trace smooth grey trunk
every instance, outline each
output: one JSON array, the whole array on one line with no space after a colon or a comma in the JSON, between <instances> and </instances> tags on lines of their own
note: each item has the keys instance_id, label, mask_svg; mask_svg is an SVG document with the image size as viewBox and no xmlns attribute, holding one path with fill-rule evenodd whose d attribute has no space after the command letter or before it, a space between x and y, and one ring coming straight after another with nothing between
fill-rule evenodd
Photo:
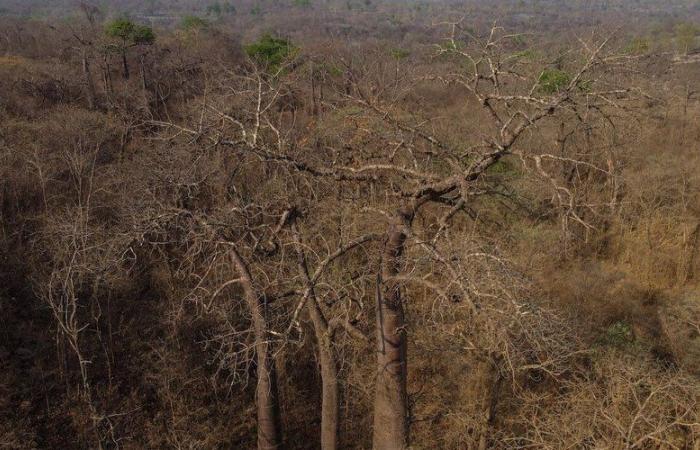
<instances>
[{"instance_id":1,"label":"smooth grey trunk","mask_svg":"<svg viewBox=\"0 0 700 450\"><path fill-rule=\"evenodd\" d=\"M308 266L299 235L294 223L292 227L297 255L299 271L308 293L306 306L312 322L319 351L319 362L321 370L322 395L321 414L321 450L335 450L338 446L340 406L337 364L332 350L331 335L328 322L320 307L309 272Z\"/></svg>"},{"instance_id":2,"label":"smooth grey trunk","mask_svg":"<svg viewBox=\"0 0 700 450\"><path fill-rule=\"evenodd\" d=\"M404 227L411 222L412 212L400 211L394 223L390 224L386 237L382 258L381 275L378 280L377 293L377 369L375 385L373 442L374 450L398 450L407 448L409 443L407 390L406 386L407 372L407 346L406 325L400 283L395 280L401 269L402 258L405 250L406 234Z\"/></svg>"},{"instance_id":3,"label":"smooth grey trunk","mask_svg":"<svg viewBox=\"0 0 700 450\"><path fill-rule=\"evenodd\" d=\"M257 409L257 446L259 450L273 450L281 448L281 431L279 411L279 401L276 371L271 349L267 336L267 326L265 310L265 305L261 303L261 297L254 287L253 280L247 265L234 247L231 252L233 261L240 276L246 302L252 317L257 366L256 405Z\"/></svg>"}]
</instances>

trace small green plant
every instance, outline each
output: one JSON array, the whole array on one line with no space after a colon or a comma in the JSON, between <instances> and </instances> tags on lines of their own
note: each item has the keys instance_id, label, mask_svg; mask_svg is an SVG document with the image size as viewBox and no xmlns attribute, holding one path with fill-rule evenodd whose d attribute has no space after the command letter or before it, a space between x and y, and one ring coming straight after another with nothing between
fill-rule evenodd
<instances>
[{"instance_id":1,"label":"small green plant","mask_svg":"<svg viewBox=\"0 0 700 450\"><path fill-rule=\"evenodd\" d=\"M512 37L512 40L513 44L517 45L522 47L523 46L527 45L527 41L524 36L519 34Z\"/></svg>"},{"instance_id":2,"label":"small green plant","mask_svg":"<svg viewBox=\"0 0 700 450\"><path fill-rule=\"evenodd\" d=\"M593 81L591 80L582 80L577 83L577 85L578 89L583 92L587 92L585 93L591 92L593 85Z\"/></svg>"},{"instance_id":3,"label":"small green plant","mask_svg":"<svg viewBox=\"0 0 700 450\"><path fill-rule=\"evenodd\" d=\"M297 48L291 44L289 40L275 37L269 34L265 34L257 41L245 46L245 51L250 58L259 63L274 71L278 69L284 61L292 56L297 52Z\"/></svg>"},{"instance_id":4,"label":"small green plant","mask_svg":"<svg viewBox=\"0 0 700 450\"><path fill-rule=\"evenodd\" d=\"M438 46L445 52L458 51L466 46L462 43L463 42L453 40L449 39L451 40L446 40Z\"/></svg>"},{"instance_id":5,"label":"small green plant","mask_svg":"<svg viewBox=\"0 0 700 450\"><path fill-rule=\"evenodd\" d=\"M607 328L597 341L598 345L614 347L623 349L628 348L634 344L634 335L631 327L629 323L625 321L617 321Z\"/></svg>"},{"instance_id":6,"label":"small green plant","mask_svg":"<svg viewBox=\"0 0 700 450\"><path fill-rule=\"evenodd\" d=\"M294 4L299 7L306 8L311 6L311 0L294 0Z\"/></svg>"},{"instance_id":7,"label":"small green plant","mask_svg":"<svg viewBox=\"0 0 700 450\"><path fill-rule=\"evenodd\" d=\"M648 53L650 49L649 39L642 37L635 37L630 41L624 49L624 52L631 55L642 55Z\"/></svg>"},{"instance_id":8,"label":"small green plant","mask_svg":"<svg viewBox=\"0 0 700 450\"><path fill-rule=\"evenodd\" d=\"M512 58L519 59L525 59L532 60L536 59L537 55L535 51L530 49L526 49L515 53L512 56Z\"/></svg>"},{"instance_id":9,"label":"small green plant","mask_svg":"<svg viewBox=\"0 0 700 450\"><path fill-rule=\"evenodd\" d=\"M334 77L340 76L344 73L343 72L342 68L336 65L332 64L328 64L326 63L321 66L319 70L323 71L327 74Z\"/></svg>"},{"instance_id":10,"label":"small green plant","mask_svg":"<svg viewBox=\"0 0 700 450\"><path fill-rule=\"evenodd\" d=\"M494 174L507 175L516 175L518 171L516 167L511 163L505 160L501 159L492 165L488 168L488 173Z\"/></svg>"},{"instance_id":11,"label":"small green plant","mask_svg":"<svg viewBox=\"0 0 700 450\"><path fill-rule=\"evenodd\" d=\"M404 59L410 56L410 51L403 49L399 48L391 49L391 53L394 58L398 60Z\"/></svg>"},{"instance_id":12,"label":"small green plant","mask_svg":"<svg viewBox=\"0 0 700 450\"><path fill-rule=\"evenodd\" d=\"M559 92L571 83L571 76L567 73L561 70L555 69L545 69L541 74L538 81L540 91L547 94L553 94Z\"/></svg>"}]
</instances>

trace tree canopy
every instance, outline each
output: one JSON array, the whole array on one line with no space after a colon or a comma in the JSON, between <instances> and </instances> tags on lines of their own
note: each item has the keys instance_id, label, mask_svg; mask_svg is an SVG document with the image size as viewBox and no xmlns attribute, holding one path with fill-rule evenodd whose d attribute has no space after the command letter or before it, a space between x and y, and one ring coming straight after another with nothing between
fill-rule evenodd
<instances>
[{"instance_id":1,"label":"tree canopy","mask_svg":"<svg viewBox=\"0 0 700 450\"><path fill-rule=\"evenodd\" d=\"M107 36L122 40L125 45L151 45L155 40L155 34L150 26L137 24L126 18L119 18L110 22L106 25L105 32Z\"/></svg>"}]
</instances>

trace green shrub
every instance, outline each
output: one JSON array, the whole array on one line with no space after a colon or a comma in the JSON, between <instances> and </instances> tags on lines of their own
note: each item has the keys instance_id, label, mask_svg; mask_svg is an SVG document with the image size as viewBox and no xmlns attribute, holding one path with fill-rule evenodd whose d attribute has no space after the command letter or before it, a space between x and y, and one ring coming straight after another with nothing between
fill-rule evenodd
<instances>
[{"instance_id":1,"label":"green shrub","mask_svg":"<svg viewBox=\"0 0 700 450\"><path fill-rule=\"evenodd\" d=\"M548 94L552 94L558 92L567 86L571 81L571 76L566 72L556 69L545 69L541 74L538 81L540 91Z\"/></svg>"},{"instance_id":2,"label":"green shrub","mask_svg":"<svg viewBox=\"0 0 700 450\"><path fill-rule=\"evenodd\" d=\"M597 343L602 346L609 346L619 348L628 348L634 344L634 335L631 327L629 323L624 321L617 321L611 325L604 331L603 335L599 337Z\"/></svg>"},{"instance_id":3,"label":"green shrub","mask_svg":"<svg viewBox=\"0 0 700 450\"><path fill-rule=\"evenodd\" d=\"M526 49L518 52L512 55L513 58L520 59L527 59L532 60L536 59L537 55L535 51L530 49Z\"/></svg>"},{"instance_id":4,"label":"green shrub","mask_svg":"<svg viewBox=\"0 0 700 450\"><path fill-rule=\"evenodd\" d=\"M391 53L394 58L398 60L408 58L406 57L410 56L410 51L403 49L399 48L391 49Z\"/></svg>"},{"instance_id":5,"label":"green shrub","mask_svg":"<svg viewBox=\"0 0 700 450\"><path fill-rule=\"evenodd\" d=\"M291 44L289 40L274 37L269 34L265 34L257 41L245 46L245 51L249 57L260 64L267 66L270 69L276 70L284 61L292 56L296 53L297 48Z\"/></svg>"},{"instance_id":6,"label":"green shrub","mask_svg":"<svg viewBox=\"0 0 700 450\"><path fill-rule=\"evenodd\" d=\"M151 45L155 40L155 35L151 27L144 25L139 25L126 18L119 18L108 23L105 29L105 32L107 36L122 40L125 44L128 43L136 45Z\"/></svg>"},{"instance_id":7,"label":"green shrub","mask_svg":"<svg viewBox=\"0 0 700 450\"><path fill-rule=\"evenodd\" d=\"M650 44L648 39L643 37L635 37L628 43L624 50L626 54L637 55L642 55L648 53L650 49Z\"/></svg>"}]
</instances>

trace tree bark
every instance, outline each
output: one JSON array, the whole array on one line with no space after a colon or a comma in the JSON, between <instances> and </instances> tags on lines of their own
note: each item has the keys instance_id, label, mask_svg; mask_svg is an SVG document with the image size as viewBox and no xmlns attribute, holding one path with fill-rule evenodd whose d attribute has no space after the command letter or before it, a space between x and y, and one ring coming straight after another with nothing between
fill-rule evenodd
<instances>
[{"instance_id":1,"label":"tree bark","mask_svg":"<svg viewBox=\"0 0 700 450\"><path fill-rule=\"evenodd\" d=\"M83 74L87 91L87 97L89 109L94 109L95 107L96 95L95 88L90 70L88 58L85 49L83 49L82 58L82 64Z\"/></svg>"},{"instance_id":2,"label":"tree bark","mask_svg":"<svg viewBox=\"0 0 700 450\"><path fill-rule=\"evenodd\" d=\"M146 74L145 63L144 61L145 57L144 55L140 55L139 64L141 79L142 89L145 93L147 90L147 79Z\"/></svg>"},{"instance_id":3,"label":"tree bark","mask_svg":"<svg viewBox=\"0 0 700 450\"><path fill-rule=\"evenodd\" d=\"M296 250L297 254L299 271L308 293L308 300L306 305L312 322L319 350L319 362L321 370L322 394L321 417L321 450L335 450L338 444L340 407L339 394L339 387L336 361L332 350L329 324L320 307L308 269L308 265L306 259L296 226L292 225Z\"/></svg>"},{"instance_id":4,"label":"tree bark","mask_svg":"<svg viewBox=\"0 0 700 450\"><path fill-rule=\"evenodd\" d=\"M121 52L123 68L123 75L124 79L129 79L130 76L128 64L126 53L126 48L124 47Z\"/></svg>"},{"instance_id":5,"label":"tree bark","mask_svg":"<svg viewBox=\"0 0 700 450\"><path fill-rule=\"evenodd\" d=\"M406 327L400 284L394 278L399 274L406 241L405 226L409 226L414 214L403 210L398 213L395 223L390 224L386 237L382 260L381 274L378 280L377 293L377 371L375 385L373 448L377 450L395 450L407 448L409 443L407 396L406 382L407 376L407 344Z\"/></svg>"},{"instance_id":6,"label":"tree bark","mask_svg":"<svg viewBox=\"0 0 700 450\"><path fill-rule=\"evenodd\" d=\"M110 101L113 92L109 61L106 55L103 55L103 65L102 69L103 81L105 93Z\"/></svg>"},{"instance_id":7,"label":"tree bark","mask_svg":"<svg viewBox=\"0 0 700 450\"><path fill-rule=\"evenodd\" d=\"M281 448L281 431L279 412L279 401L276 371L270 345L267 339L267 327L265 311L265 305L261 303L261 297L256 290L248 267L234 247L231 252L233 261L240 276L246 302L251 312L254 332L254 342L256 354L257 368L256 402L257 410L257 445L259 450L275 450Z\"/></svg>"}]
</instances>

